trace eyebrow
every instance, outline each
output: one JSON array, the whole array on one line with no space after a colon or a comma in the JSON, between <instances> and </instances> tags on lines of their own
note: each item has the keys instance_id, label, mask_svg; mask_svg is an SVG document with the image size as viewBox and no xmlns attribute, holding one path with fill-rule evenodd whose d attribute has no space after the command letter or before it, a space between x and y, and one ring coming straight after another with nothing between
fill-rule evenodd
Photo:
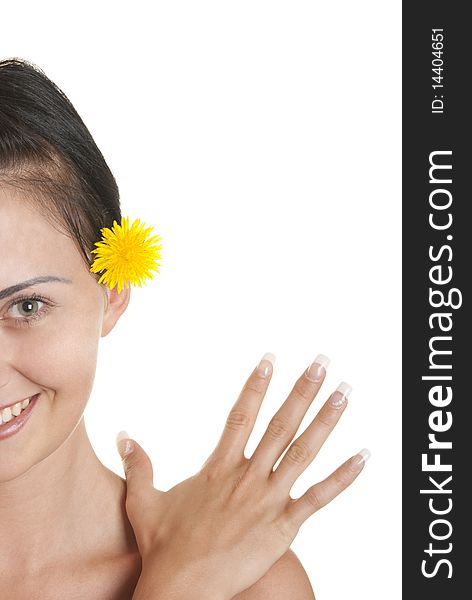
<instances>
[{"instance_id":1,"label":"eyebrow","mask_svg":"<svg viewBox=\"0 0 472 600\"><path fill-rule=\"evenodd\" d=\"M12 295L26 288L30 287L34 285L43 283L52 282L73 283L70 279L54 276L39 276L25 281L6 288L0 292L0 300Z\"/></svg>"}]
</instances>

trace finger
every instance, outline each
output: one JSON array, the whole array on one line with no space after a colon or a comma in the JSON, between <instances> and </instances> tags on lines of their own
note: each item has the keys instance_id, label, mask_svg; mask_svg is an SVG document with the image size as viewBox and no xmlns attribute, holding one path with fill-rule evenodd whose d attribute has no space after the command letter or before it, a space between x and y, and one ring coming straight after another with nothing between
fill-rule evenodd
<instances>
[{"instance_id":1,"label":"finger","mask_svg":"<svg viewBox=\"0 0 472 600\"><path fill-rule=\"evenodd\" d=\"M272 376L275 357L272 353L265 353L259 364L249 376L236 402L233 406L227 418L223 432L211 457L223 459L231 464L237 464L244 456L244 450L255 423L260 408Z\"/></svg>"},{"instance_id":2,"label":"finger","mask_svg":"<svg viewBox=\"0 0 472 600\"><path fill-rule=\"evenodd\" d=\"M286 512L287 517L298 529L305 520L321 508L330 502L350 485L351 485L363 469L365 463L370 456L369 450L363 449L359 453L348 460L324 480L310 487L300 498L295 500L289 507Z\"/></svg>"},{"instance_id":3,"label":"finger","mask_svg":"<svg viewBox=\"0 0 472 600\"><path fill-rule=\"evenodd\" d=\"M271 475L271 480L278 485L290 489L299 476L313 460L341 417L347 405L347 399L352 389L349 384L342 382L330 396L308 427L291 445L275 470Z\"/></svg>"},{"instance_id":4,"label":"finger","mask_svg":"<svg viewBox=\"0 0 472 600\"><path fill-rule=\"evenodd\" d=\"M275 463L293 438L305 414L321 386L326 375L326 369L330 361L328 357L321 354L316 357L312 363L298 379L286 400L272 418L262 438L250 459L252 468L269 476L272 472Z\"/></svg>"},{"instance_id":5,"label":"finger","mask_svg":"<svg viewBox=\"0 0 472 600\"><path fill-rule=\"evenodd\" d=\"M129 438L128 434L124 431L120 431L117 436L116 441L117 447L123 462L127 485L127 496L134 495L139 496L147 490L153 489L153 471L152 464L148 456L144 450L136 441Z\"/></svg>"}]
</instances>

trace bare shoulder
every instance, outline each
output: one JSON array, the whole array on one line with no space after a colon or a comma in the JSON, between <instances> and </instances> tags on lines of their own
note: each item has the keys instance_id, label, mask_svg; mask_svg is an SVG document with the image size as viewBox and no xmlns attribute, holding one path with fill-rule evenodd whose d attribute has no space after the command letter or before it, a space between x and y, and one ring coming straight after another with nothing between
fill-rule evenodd
<instances>
[{"instance_id":1,"label":"bare shoulder","mask_svg":"<svg viewBox=\"0 0 472 600\"><path fill-rule=\"evenodd\" d=\"M266 574L248 589L233 597L233 600L288 600L315 600L314 592L307 574L296 554L290 548L271 568Z\"/></svg>"}]
</instances>

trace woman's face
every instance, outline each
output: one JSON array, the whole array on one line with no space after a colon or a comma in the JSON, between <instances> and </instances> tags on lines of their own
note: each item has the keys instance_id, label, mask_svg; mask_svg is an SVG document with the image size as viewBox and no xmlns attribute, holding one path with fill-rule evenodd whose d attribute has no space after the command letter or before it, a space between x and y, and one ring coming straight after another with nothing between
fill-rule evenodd
<instances>
[{"instance_id":1,"label":"woman's face","mask_svg":"<svg viewBox=\"0 0 472 600\"><path fill-rule=\"evenodd\" d=\"M118 294L100 285L89 271L73 241L58 231L38 212L23 201L20 193L0 187L0 410L36 394L40 394L24 426L13 435L0 439L0 483L17 477L56 450L70 435L80 421L92 388L95 372L99 338L108 334L129 302L129 288ZM39 283L7 295L8 288L34 278L49 276L67 280ZM33 293L44 300L28 300ZM35 317L28 325L27 316Z\"/></svg>"}]
</instances>

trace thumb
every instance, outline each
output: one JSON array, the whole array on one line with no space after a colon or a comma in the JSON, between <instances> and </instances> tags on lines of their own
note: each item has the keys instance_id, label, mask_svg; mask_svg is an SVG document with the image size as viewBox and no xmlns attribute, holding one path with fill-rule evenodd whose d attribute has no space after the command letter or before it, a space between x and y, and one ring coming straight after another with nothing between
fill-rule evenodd
<instances>
[{"instance_id":1,"label":"thumb","mask_svg":"<svg viewBox=\"0 0 472 600\"><path fill-rule=\"evenodd\" d=\"M134 440L130 439L126 431L121 431L117 434L116 441L117 448L122 460L127 483L127 496L131 493L136 493L139 497L145 490L153 488L153 471L152 464L148 456L142 447Z\"/></svg>"}]
</instances>

